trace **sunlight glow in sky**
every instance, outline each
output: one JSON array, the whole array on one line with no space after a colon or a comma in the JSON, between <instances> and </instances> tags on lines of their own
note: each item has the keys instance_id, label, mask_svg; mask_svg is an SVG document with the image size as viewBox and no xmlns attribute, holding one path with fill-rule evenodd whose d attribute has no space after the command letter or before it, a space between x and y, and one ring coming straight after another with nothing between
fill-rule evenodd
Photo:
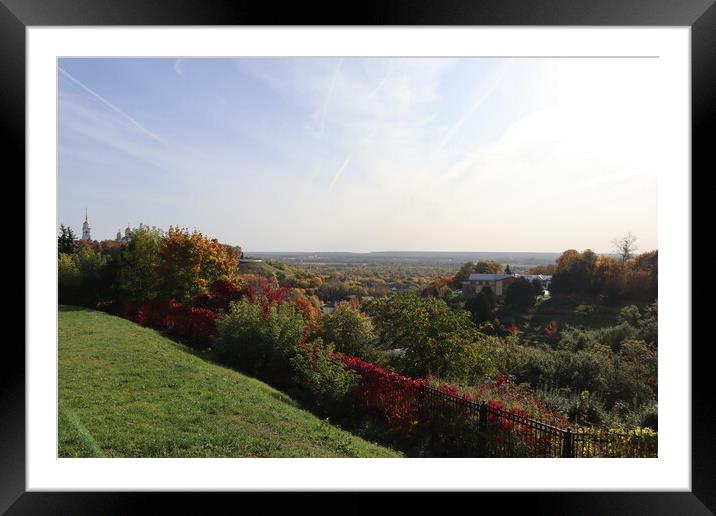
<instances>
[{"instance_id":1,"label":"sunlight glow in sky","mask_svg":"<svg viewBox=\"0 0 716 516\"><path fill-rule=\"evenodd\" d=\"M659 100L652 91L656 64L654 59L321 58L241 59L60 59L59 64L59 223L71 226L79 235L87 206L94 239L112 238L127 225L185 226L250 251L560 251L571 248L610 252L612 239L631 231L643 251L657 248L657 179L660 165L652 149L668 144L659 123Z\"/></svg>"}]
</instances>

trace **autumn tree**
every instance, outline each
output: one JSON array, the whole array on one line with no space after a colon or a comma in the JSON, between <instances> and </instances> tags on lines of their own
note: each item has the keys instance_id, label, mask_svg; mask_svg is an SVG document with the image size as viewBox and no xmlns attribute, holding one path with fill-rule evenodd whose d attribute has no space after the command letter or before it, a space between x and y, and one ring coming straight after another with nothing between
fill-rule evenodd
<instances>
[{"instance_id":1,"label":"autumn tree","mask_svg":"<svg viewBox=\"0 0 716 516\"><path fill-rule=\"evenodd\" d=\"M614 257L610 256L600 256L596 262L593 271L593 285L595 291L605 296L607 300L614 302L619 296L619 291L618 278L622 271L620 265Z\"/></svg>"},{"instance_id":2,"label":"autumn tree","mask_svg":"<svg viewBox=\"0 0 716 516\"><path fill-rule=\"evenodd\" d=\"M429 296L438 297L442 298L450 292L450 285L454 282L454 277L448 276L440 276L434 280L421 290L421 296Z\"/></svg>"},{"instance_id":3,"label":"autumn tree","mask_svg":"<svg viewBox=\"0 0 716 516\"><path fill-rule=\"evenodd\" d=\"M580 255L579 251L573 249L569 249L564 251L556 261L556 266L555 273L561 271L568 270L572 263L579 259Z\"/></svg>"},{"instance_id":4,"label":"autumn tree","mask_svg":"<svg viewBox=\"0 0 716 516\"><path fill-rule=\"evenodd\" d=\"M551 291L558 295L589 294L594 292L593 285L593 273L599 258L592 250L588 249L581 253L573 249L565 251L557 260L555 272L552 279L552 284Z\"/></svg>"},{"instance_id":5,"label":"autumn tree","mask_svg":"<svg viewBox=\"0 0 716 516\"><path fill-rule=\"evenodd\" d=\"M499 274L503 272L503 266L498 262L494 260L482 260L477 262L474 272L476 273L489 274Z\"/></svg>"},{"instance_id":6,"label":"autumn tree","mask_svg":"<svg viewBox=\"0 0 716 516\"><path fill-rule=\"evenodd\" d=\"M529 269L528 273L534 275L553 275L556 270L556 265L554 262L553 264L541 265L535 266Z\"/></svg>"},{"instance_id":7,"label":"autumn tree","mask_svg":"<svg viewBox=\"0 0 716 516\"><path fill-rule=\"evenodd\" d=\"M475 272L476 265L473 261L468 261L462 265L458 271L453 277L451 283L454 288L459 288L462 284L464 282L468 280L471 273Z\"/></svg>"},{"instance_id":8,"label":"autumn tree","mask_svg":"<svg viewBox=\"0 0 716 516\"><path fill-rule=\"evenodd\" d=\"M237 274L238 262L238 256L228 251L226 247L214 239L210 239L197 230L190 233L186 228L170 227L159 250L160 262L158 270L159 289L162 294L168 297L183 301L189 301L199 294L206 292L209 284L218 278L232 278Z\"/></svg>"}]
</instances>

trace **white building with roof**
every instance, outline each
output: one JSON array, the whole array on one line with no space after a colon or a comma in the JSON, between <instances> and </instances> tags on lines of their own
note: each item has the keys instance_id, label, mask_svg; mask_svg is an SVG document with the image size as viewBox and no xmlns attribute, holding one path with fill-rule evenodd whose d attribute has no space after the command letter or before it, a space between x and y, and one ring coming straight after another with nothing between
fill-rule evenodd
<instances>
[{"instance_id":1,"label":"white building with roof","mask_svg":"<svg viewBox=\"0 0 716 516\"><path fill-rule=\"evenodd\" d=\"M542 283L545 289L548 290L551 283L552 276L548 275L533 275L505 274L471 273L467 282L463 282L462 293L466 296L478 293L485 287L490 287L497 297L503 296L509 285L520 279L524 279L530 282L538 278Z\"/></svg>"},{"instance_id":2,"label":"white building with roof","mask_svg":"<svg viewBox=\"0 0 716 516\"><path fill-rule=\"evenodd\" d=\"M477 273L471 273L467 281L463 283L462 291L463 295L469 295L479 293L483 288L488 287L494 292L497 297L503 296L506 289L511 284L519 277L514 274L499 274Z\"/></svg>"}]
</instances>

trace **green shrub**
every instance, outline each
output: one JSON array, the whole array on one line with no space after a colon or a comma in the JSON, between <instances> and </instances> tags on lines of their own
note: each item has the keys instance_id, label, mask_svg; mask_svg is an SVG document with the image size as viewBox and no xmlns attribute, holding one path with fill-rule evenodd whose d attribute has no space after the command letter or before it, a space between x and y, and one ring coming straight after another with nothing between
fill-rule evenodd
<instances>
[{"instance_id":1,"label":"green shrub","mask_svg":"<svg viewBox=\"0 0 716 516\"><path fill-rule=\"evenodd\" d=\"M252 301L247 298L231 303L229 313L216 321L218 335L215 340L214 347L218 357L222 362L262 376L279 378L281 373L287 373L289 366L289 360L292 353L302 340L305 323L300 313L289 303L271 303L265 297L257 295Z\"/></svg>"},{"instance_id":2,"label":"green shrub","mask_svg":"<svg viewBox=\"0 0 716 516\"><path fill-rule=\"evenodd\" d=\"M414 377L422 377L446 373L446 364L452 364L458 368L462 367L462 350L471 351L465 342L476 342L481 336L472 322L468 310L452 310L443 300L430 296L422 298L414 294L398 294L373 300L364 305L364 309L372 318L377 328L382 345L386 349L401 349L400 359L395 362L399 373Z\"/></svg>"},{"instance_id":3,"label":"green shrub","mask_svg":"<svg viewBox=\"0 0 716 516\"><path fill-rule=\"evenodd\" d=\"M641 314L638 307L635 305L629 305L622 308L619 313L618 318L618 323L626 323L632 325L630 326L639 327L641 320Z\"/></svg>"},{"instance_id":4,"label":"green shrub","mask_svg":"<svg viewBox=\"0 0 716 516\"><path fill-rule=\"evenodd\" d=\"M153 229L141 224L132 233L132 238L128 245L123 249L120 255L120 269L118 275L118 287L122 297L132 300L142 300L154 298L158 292L158 268L161 260L159 252L163 241L163 232L157 228Z\"/></svg>"},{"instance_id":5,"label":"green shrub","mask_svg":"<svg viewBox=\"0 0 716 516\"><path fill-rule=\"evenodd\" d=\"M319 338L301 347L296 348L290 360L292 379L296 384L310 392L313 401L320 412L334 416L347 414L351 407L352 395L358 383L359 378L358 374L348 368L338 359L334 357L334 350L332 346L324 346L323 340Z\"/></svg>"},{"instance_id":6,"label":"green shrub","mask_svg":"<svg viewBox=\"0 0 716 516\"><path fill-rule=\"evenodd\" d=\"M576 305L575 311L580 314L586 315L590 315L596 313L597 309L597 307L593 304L581 304L577 306Z\"/></svg>"},{"instance_id":7,"label":"green shrub","mask_svg":"<svg viewBox=\"0 0 716 516\"><path fill-rule=\"evenodd\" d=\"M648 342L656 344L658 343L658 302L655 300L652 304L646 307L642 315L641 322L639 330L640 338Z\"/></svg>"},{"instance_id":8,"label":"green shrub","mask_svg":"<svg viewBox=\"0 0 716 516\"><path fill-rule=\"evenodd\" d=\"M464 307L471 315L472 320L477 324L484 323L492 320L494 315L493 307L490 300L489 294L486 294L484 289L476 294L472 295L465 300Z\"/></svg>"},{"instance_id":9,"label":"green shrub","mask_svg":"<svg viewBox=\"0 0 716 516\"><path fill-rule=\"evenodd\" d=\"M618 352L623 341L630 339L637 338L639 334L639 330L626 322L623 322L618 325L604 328L589 330L574 328L567 328L563 331L557 347L561 349L575 352L587 349L599 344L609 346L614 352Z\"/></svg>"},{"instance_id":10,"label":"green shrub","mask_svg":"<svg viewBox=\"0 0 716 516\"><path fill-rule=\"evenodd\" d=\"M436 377L447 381L459 383L476 383L499 373L492 360L493 350L492 341L476 333L470 336L453 334L432 338L419 342L407 349L398 361L399 369L414 377Z\"/></svg>"},{"instance_id":11,"label":"green shrub","mask_svg":"<svg viewBox=\"0 0 716 516\"><path fill-rule=\"evenodd\" d=\"M334 344L337 351L369 361L376 361L378 354L375 345L377 337L374 327L370 318L361 312L359 308L348 302L338 303L336 310L321 317L321 324L316 333L324 342Z\"/></svg>"},{"instance_id":12,"label":"green shrub","mask_svg":"<svg viewBox=\"0 0 716 516\"><path fill-rule=\"evenodd\" d=\"M77 303L77 299L81 282L81 277L79 267L72 255L60 252L58 260L58 291L59 303L64 304L73 304Z\"/></svg>"},{"instance_id":13,"label":"green shrub","mask_svg":"<svg viewBox=\"0 0 716 516\"><path fill-rule=\"evenodd\" d=\"M116 275L114 264L110 258L97 252L89 246L80 246L76 253L70 255L61 252L58 258L58 294L61 303L75 304L95 308L101 300L112 297L112 290Z\"/></svg>"}]
</instances>

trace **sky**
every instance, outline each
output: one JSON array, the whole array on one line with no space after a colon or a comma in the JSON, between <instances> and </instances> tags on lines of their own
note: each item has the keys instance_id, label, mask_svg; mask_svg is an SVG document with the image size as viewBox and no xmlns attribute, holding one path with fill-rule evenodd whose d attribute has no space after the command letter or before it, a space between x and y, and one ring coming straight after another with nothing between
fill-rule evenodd
<instances>
[{"instance_id":1,"label":"sky","mask_svg":"<svg viewBox=\"0 0 716 516\"><path fill-rule=\"evenodd\" d=\"M654 87L656 59L428 58L381 58L93 59L58 60L58 221L80 234L86 207L95 240L114 238L118 230L141 223L166 229L171 225L193 229L248 251L562 251L570 248L612 252L612 240L629 232L637 236L638 250L657 249L657 178L661 170L653 148L663 143Z\"/></svg>"}]
</instances>

